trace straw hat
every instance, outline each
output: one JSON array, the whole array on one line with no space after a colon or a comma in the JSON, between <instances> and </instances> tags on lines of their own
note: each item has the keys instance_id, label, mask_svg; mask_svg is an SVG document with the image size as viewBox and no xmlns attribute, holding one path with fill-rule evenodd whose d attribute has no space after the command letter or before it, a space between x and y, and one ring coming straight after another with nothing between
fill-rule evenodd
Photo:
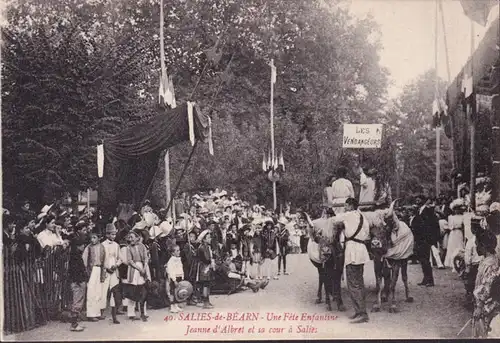
<instances>
[{"instance_id":1,"label":"straw hat","mask_svg":"<svg viewBox=\"0 0 500 343\"><path fill-rule=\"evenodd\" d=\"M287 219L285 217L281 217L278 221L279 224L287 225L288 223Z\"/></svg>"},{"instance_id":2,"label":"straw hat","mask_svg":"<svg viewBox=\"0 0 500 343\"><path fill-rule=\"evenodd\" d=\"M202 231L198 237L198 242L202 242L206 235L211 233L210 230L204 230L203 233Z\"/></svg>"},{"instance_id":3,"label":"straw hat","mask_svg":"<svg viewBox=\"0 0 500 343\"><path fill-rule=\"evenodd\" d=\"M137 238L141 238L140 237L139 233L134 230L132 230L127 234L131 235L133 235Z\"/></svg>"},{"instance_id":4,"label":"straw hat","mask_svg":"<svg viewBox=\"0 0 500 343\"><path fill-rule=\"evenodd\" d=\"M174 292L174 295L177 302L184 302L190 297L193 292L193 288L192 284L188 281L183 280L179 282Z\"/></svg>"},{"instance_id":5,"label":"straw hat","mask_svg":"<svg viewBox=\"0 0 500 343\"><path fill-rule=\"evenodd\" d=\"M494 202L490 205L489 210L490 212L499 211L500 211L500 203L498 202Z\"/></svg>"},{"instance_id":6,"label":"straw hat","mask_svg":"<svg viewBox=\"0 0 500 343\"><path fill-rule=\"evenodd\" d=\"M451 202L450 207L452 210L458 207L466 206L465 205L464 199L460 198L459 199L455 199L455 200Z\"/></svg>"}]
</instances>

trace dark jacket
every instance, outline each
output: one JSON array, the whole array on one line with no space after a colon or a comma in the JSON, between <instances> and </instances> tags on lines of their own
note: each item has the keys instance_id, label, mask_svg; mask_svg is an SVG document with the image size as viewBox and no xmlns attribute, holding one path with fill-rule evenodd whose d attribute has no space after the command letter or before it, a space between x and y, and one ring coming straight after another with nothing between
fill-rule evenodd
<instances>
[{"instance_id":1,"label":"dark jacket","mask_svg":"<svg viewBox=\"0 0 500 343\"><path fill-rule=\"evenodd\" d=\"M277 238L276 234L275 229L270 229L264 228L261 233L262 239L262 247L263 257L265 258L274 257L273 255L277 254L276 247Z\"/></svg>"},{"instance_id":2,"label":"dark jacket","mask_svg":"<svg viewBox=\"0 0 500 343\"><path fill-rule=\"evenodd\" d=\"M204 265L210 265L211 263L211 259L210 252L207 244L201 244L198 248L197 254L198 256L199 261Z\"/></svg>"},{"instance_id":3,"label":"dark jacket","mask_svg":"<svg viewBox=\"0 0 500 343\"><path fill-rule=\"evenodd\" d=\"M421 214L417 212L417 214L411 222L411 228L413 232L416 245L417 244L426 244L435 245L439 241L440 235L440 231L438 219L433 208L429 207L426 207Z\"/></svg>"},{"instance_id":4,"label":"dark jacket","mask_svg":"<svg viewBox=\"0 0 500 343\"><path fill-rule=\"evenodd\" d=\"M16 238L16 242L15 255L18 260L24 260L26 259L40 256L42 250L39 242L35 237L31 235L28 236L20 234Z\"/></svg>"},{"instance_id":5,"label":"dark jacket","mask_svg":"<svg viewBox=\"0 0 500 343\"><path fill-rule=\"evenodd\" d=\"M75 282L79 283L88 281L88 277L87 270L83 261L82 254L84 253L80 251L74 246L70 252L69 267L69 278L70 282Z\"/></svg>"},{"instance_id":6,"label":"dark jacket","mask_svg":"<svg viewBox=\"0 0 500 343\"><path fill-rule=\"evenodd\" d=\"M191 243L186 243L181 253L181 259L183 264L184 274L185 279L189 281L195 281L196 276L197 264L198 259L197 258L198 251L197 246Z\"/></svg>"}]
</instances>

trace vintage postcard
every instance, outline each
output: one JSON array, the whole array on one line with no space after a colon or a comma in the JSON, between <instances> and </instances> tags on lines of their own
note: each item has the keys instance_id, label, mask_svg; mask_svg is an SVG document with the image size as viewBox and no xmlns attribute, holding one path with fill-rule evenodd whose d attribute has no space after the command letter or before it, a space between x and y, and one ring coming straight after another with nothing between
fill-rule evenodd
<instances>
[{"instance_id":1,"label":"vintage postcard","mask_svg":"<svg viewBox=\"0 0 500 343\"><path fill-rule=\"evenodd\" d=\"M4 341L217 340L476 338L500 337L500 42L499 2L491 0L0 0L2 239L2 283L1 331Z\"/></svg>"}]
</instances>

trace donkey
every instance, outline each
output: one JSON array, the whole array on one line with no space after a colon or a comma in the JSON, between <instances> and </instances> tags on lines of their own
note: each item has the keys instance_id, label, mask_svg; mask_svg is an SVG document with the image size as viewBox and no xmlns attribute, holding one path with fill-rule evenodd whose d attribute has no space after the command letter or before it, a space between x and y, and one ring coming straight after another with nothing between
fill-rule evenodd
<instances>
[{"instance_id":1,"label":"donkey","mask_svg":"<svg viewBox=\"0 0 500 343\"><path fill-rule=\"evenodd\" d=\"M339 243L339 235L343 224L334 222L333 218L321 218L311 222L310 217L306 214L307 219L309 223L309 234L310 238L307 251L312 264L318 269L318 290L316 304L322 303L322 288L325 287L325 300L328 310L332 311L330 296L335 300L339 311L346 311L341 294L341 280L344 262L343 255L343 250Z\"/></svg>"},{"instance_id":2,"label":"donkey","mask_svg":"<svg viewBox=\"0 0 500 343\"><path fill-rule=\"evenodd\" d=\"M414 239L410 229L406 224L398 219L394 209L395 204L397 200L394 200L388 210L380 210L364 213L370 224L370 235L371 239L370 252L373 257L376 282L377 301L372 308L372 312L379 312L381 308L381 303L390 298L391 302L389 313L396 313L397 309L395 299L395 289L399 276L399 272L401 269L403 283L405 288L406 302L411 303L414 299L410 296L408 283L407 264L408 259L413 252ZM384 288L380 287L384 279ZM382 290L384 294L382 297Z\"/></svg>"}]
</instances>

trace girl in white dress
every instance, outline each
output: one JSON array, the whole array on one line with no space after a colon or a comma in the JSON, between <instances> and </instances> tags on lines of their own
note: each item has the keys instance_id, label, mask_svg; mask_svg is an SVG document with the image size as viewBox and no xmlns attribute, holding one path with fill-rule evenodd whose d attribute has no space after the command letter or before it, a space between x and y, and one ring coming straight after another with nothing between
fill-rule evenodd
<instances>
[{"instance_id":1,"label":"girl in white dress","mask_svg":"<svg viewBox=\"0 0 500 343\"><path fill-rule=\"evenodd\" d=\"M446 267L450 267L454 269L454 265L453 260L458 251L464 248L464 229L463 206L454 200L450 206L454 214L448 216L448 227L450 231L448 238L446 255L444 264Z\"/></svg>"}]
</instances>

